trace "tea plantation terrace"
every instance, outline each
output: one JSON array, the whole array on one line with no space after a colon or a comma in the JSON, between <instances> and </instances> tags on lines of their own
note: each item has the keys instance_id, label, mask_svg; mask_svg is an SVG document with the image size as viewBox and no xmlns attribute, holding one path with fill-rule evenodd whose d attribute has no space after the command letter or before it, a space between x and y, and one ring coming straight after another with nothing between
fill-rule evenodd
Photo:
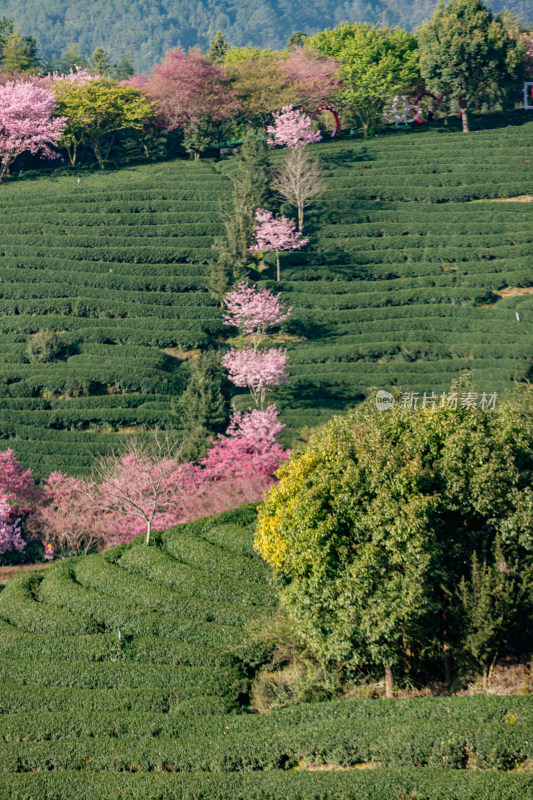
<instances>
[{"instance_id":1,"label":"tea plantation terrace","mask_svg":"<svg viewBox=\"0 0 533 800\"><path fill-rule=\"evenodd\" d=\"M531 193L532 121L514 127L476 131L468 136L447 129L400 131L379 139L325 141L312 147L323 162L328 189L308 215L309 245L304 251L282 257L282 283L275 285L273 267L260 275L270 287L281 290L294 311L285 331L292 383L272 395L282 410L287 445L305 425L315 425L366 395L372 386L387 389L397 386L420 392L447 391L453 377L468 369L478 391L503 393L513 382L531 379L533 294L499 297L505 287L532 287L530 203L500 201ZM115 172L82 173L79 186L76 173L29 178L3 185L0 194L0 424L3 448L14 446L16 456L39 477L57 469L80 476L89 470L93 455L109 450L123 431L175 424L170 404L186 385L187 367L183 358L190 349L221 346L227 335L219 304L208 294L209 263L216 255L211 245L222 230L218 210L231 193L231 160L174 162L125 167ZM29 337L43 328L62 332L67 347L57 360L47 363L30 362L27 349ZM236 406L247 407L248 397L239 395Z\"/></svg>"},{"instance_id":2,"label":"tea plantation terrace","mask_svg":"<svg viewBox=\"0 0 533 800\"><path fill-rule=\"evenodd\" d=\"M521 800L533 793L533 775L520 769L533 759L533 705L528 697L462 697L385 701L352 700L305 704L260 715L248 713L251 648L245 631L250 620L271 617L277 603L266 567L252 549L256 510L251 506L181 526L154 536L154 546L147 548L141 538L101 554L66 559L43 571L20 573L0 592L0 795L3 800L50 800L69 796L81 800L110 800L121 796L142 800L281 800L344 798L350 800L391 800L404 797Z\"/></svg>"}]
</instances>

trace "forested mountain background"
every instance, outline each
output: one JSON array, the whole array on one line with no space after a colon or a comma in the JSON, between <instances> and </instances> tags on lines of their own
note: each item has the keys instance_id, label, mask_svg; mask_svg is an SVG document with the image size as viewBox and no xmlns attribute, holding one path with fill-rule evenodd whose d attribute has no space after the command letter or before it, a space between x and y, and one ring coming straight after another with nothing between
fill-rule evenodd
<instances>
[{"instance_id":1,"label":"forested mountain background","mask_svg":"<svg viewBox=\"0 0 533 800\"><path fill-rule=\"evenodd\" d=\"M284 46L290 34L297 30L310 34L343 21L380 23L412 29L432 13L436 0L309 0L297 2L291 0L128 0L0 0L0 16L10 17L25 35L35 35L41 58L59 57L71 43L78 43L82 53L88 55L97 47L102 47L116 57L129 50L136 70L146 70L159 60L165 50L178 45L187 48L194 45L206 46L217 30L223 30L231 45L251 45L276 48ZM505 4L513 12L520 14L526 25L533 21L533 0L493 0L493 11L501 11Z\"/></svg>"}]
</instances>

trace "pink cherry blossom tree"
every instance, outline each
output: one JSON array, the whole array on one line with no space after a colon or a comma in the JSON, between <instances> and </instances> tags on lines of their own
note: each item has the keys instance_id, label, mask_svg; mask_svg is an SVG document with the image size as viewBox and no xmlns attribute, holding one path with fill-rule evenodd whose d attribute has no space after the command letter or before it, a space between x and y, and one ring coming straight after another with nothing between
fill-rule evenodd
<instances>
[{"instance_id":1,"label":"pink cherry blossom tree","mask_svg":"<svg viewBox=\"0 0 533 800\"><path fill-rule=\"evenodd\" d=\"M258 450L265 451L276 443L278 436L286 425L280 421L278 409L275 404L271 404L265 409L250 409L245 412L239 412L234 408L227 431L227 436L250 439L255 441Z\"/></svg>"},{"instance_id":2,"label":"pink cherry blossom tree","mask_svg":"<svg viewBox=\"0 0 533 800\"><path fill-rule=\"evenodd\" d=\"M100 458L93 471L92 480L86 495L91 506L95 509L118 516L120 520L118 533L137 535L143 528L146 535L146 544L149 545L153 528L167 528L181 521L187 496L194 488L190 464L180 464L179 457L181 446L167 434L151 432L148 440L135 439L120 451L114 451Z\"/></svg>"},{"instance_id":3,"label":"pink cherry blossom tree","mask_svg":"<svg viewBox=\"0 0 533 800\"><path fill-rule=\"evenodd\" d=\"M17 81L7 83L0 87L0 183L17 156L24 152L28 152L52 158L58 158L59 154L50 148L57 145L67 122L66 118L52 116L56 108L56 99L50 91L28 82Z\"/></svg>"},{"instance_id":4,"label":"pink cherry blossom tree","mask_svg":"<svg viewBox=\"0 0 533 800\"><path fill-rule=\"evenodd\" d=\"M76 86L85 85L93 81L101 80L101 76L90 73L89 70L76 66L67 73L54 72L44 80L48 81L52 85L62 83Z\"/></svg>"},{"instance_id":5,"label":"pink cherry blossom tree","mask_svg":"<svg viewBox=\"0 0 533 800\"><path fill-rule=\"evenodd\" d=\"M82 479L68 476L60 472L52 472L42 487L42 499L32 520L33 526L39 532L44 543L52 543L57 551L69 555L86 553L93 549L100 549L119 542L116 535L116 518L112 514L103 512L93 506L88 500L89 487Z\"/></svg>"},{"instance_id":6,"label":"pink cherry blossom tree","mask_svg":"<svg viewBox=\"0 0 533 800\"><path fill-rule=\"evenodd\" d=\"M0 494L0 556L15 549L19 552L23 552L26 544L21 534L19 521L11 522L12 516L12 508L6 495Z\"/></svg>"},{"instance_id":7,"label":"pink cherry blossom tree","mask_svg":"<svg viewBox=\"0 0 533 800\"><path fill-rule=\"evenodd\" d=\"M241 336L251 336L254 349L256 349L269 328L279 325L288 319L292 309L287 307L279 295L275 295L267 289L260 289L255 285L250 285L245 281L243 281L227 294L224 300L226 311L223 324L238 327Z\"/></svg>"},{"instance_id":8,"label":"pink cherry blossom tree","mask_svg":"<svg viewBox=\"0 0 533 800\"><path fill-rule=\"evenodd\" d=\"M322 137L320 131L313 129L313 123L311 118L301 110L295 109L290 105L285 107L279 112L274 115L274 124L267 127L267 132L271 138L267 140L268 144L281 146L293 149L297 149L313 143L319 142Z\"/></svg>"},{"instance_id":9,"label":"pink cherry blossom tree","mask_svg":"<svg viewBox=\"0 0 533 800\"><path fill-rule=\"evenodd\" d=\"M26 518L33 513L40 498L40 492L33 479L31 470L23 468L16 458L12 449L0 452L0 495L9 506L9 514L5 521L12 522L20 518Z\"/></svg>"},{"instance_id":10,"label":"pink cherry blossom tree","mask_svg":"<svg viewBox=\"0 0 533 800\"><path fill-rule=\"evenodd\" d=\"M274 481L276 471L289 454L276 440L284 426L279 419L279 415L275 405L271 405L266 409L251 409L246 412L238 412L234 410L226 435L219 436L213 443L205 458L200 462L198 476L198 486L194 505L196 513L211 514L226 510L246 502L257 502Z\"/></svg>"},{"instance_id":11,"label":"pink cherry blossom tree","mask_svg":"<svg viewBox=\"0 0 533 800\"><path fill-rule=\"evenodd\" d=\"M273 348L268 350L261 350L250 348L237 349L232 347L222 358L222 364L227 369L230 379L236 386L248 388L257 407L263 408L267 392L273 387L288 382L287 361L287 354L285 350Z\"/></svg>"},{"instance_id":12,"label":"pink cherry blossom tree","mask_svg":"<svg viewBox=\"0 0 533 800\"><path fill-rule=\"evenodd\" d=\"M277 281L280 282L280 262L279 255L280 251L296 251L308 244L309 239L303 238L301 232L297 230L295 222L284 215L275 215L269 211L257 208L255 216L258 225L255 231L255 243L249 248L249 252L265 252L272 251L276 252Z\"/></svg>"},{"instance_id":13,"label":"pink cherry blossom tree","mask_svg":"<svg viewBox=\"0 0 533 800\"><path fill-rule=\"evenodd\" d=\"M195 134L198 141L208 135L210 125L215 125L220 132L235 116L241 107L238 95L233 89L231 76L225 68L207 58L199 48L191 48L187 53L181 48L174 48L166 53L161 64L155 66L150 74L133 77L128 83L140 89L155 103L159 120L170 130L177 128L183 128L187 134Z\"/></svg>"},{"instance_id":14,"label":"pink cherry blossom tree","mask_svg":"<svg viewBox=\"0 0 533 800\"><path fill-rule=\"evenodd\" d=\"M319 105L330 100L335 93L340 88L341 82L339 76L340 62L321 56L308 46L291 48L279 62L279 70L286 75L292 83L298 87L302 105L310 112L314 111Z\"/></svg>"}]
</instances>

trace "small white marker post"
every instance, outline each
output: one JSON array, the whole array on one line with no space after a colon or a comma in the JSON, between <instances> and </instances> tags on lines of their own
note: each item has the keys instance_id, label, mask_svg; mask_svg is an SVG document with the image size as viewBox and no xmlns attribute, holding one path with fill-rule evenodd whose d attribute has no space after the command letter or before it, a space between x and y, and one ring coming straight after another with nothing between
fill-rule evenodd
<instances>
[{"instance_id":1,"label":"small white marker post","mask_svg":"<svg viewBox=\"0 0 533 800\"><path fill-rule=\"evenodd\" d=\"M520 321L519 313L517 312L515 312L516 320L519 321Z\"/></svg>"}]
</instances>

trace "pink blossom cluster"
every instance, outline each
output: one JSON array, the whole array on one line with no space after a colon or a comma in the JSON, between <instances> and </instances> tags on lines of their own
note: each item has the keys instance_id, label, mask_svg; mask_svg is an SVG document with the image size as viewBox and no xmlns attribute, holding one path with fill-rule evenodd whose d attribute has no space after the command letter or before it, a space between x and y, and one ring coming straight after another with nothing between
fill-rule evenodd
<instances>
[{"instance_id":1,"label":"pink blossom cluster","mask_svg":"<svg viewBox=\"0 0 533 800\"><path fill-rule=\"evenodd\" d=\"M298 47L291 50L278 62L280 70L286 74L289 79L299 87L301 91L302 101L309 110L313 110L322 103L328 101L340 87L342 82L339 77L340 62L321 56L310 48Z\"/></svg>"},{"instance_id":2,"label":"pink blossom cluster","mask_svg":"<svg viewBox=\"0 0 533 800\"><path fill-rule=\"evenodd\" d=\"M60 83L75 86L83 86L93 81L101 80L101 76L92 74L86 69L77 66L66 73L61 73L55 72L50 75L48 79L52 85Z\"/></svg>"},{"instance_id":3,"label":"pink blossom cluster","mask_svg":"<svg viewBox=\"0 0 533 800\"><path fill-rule=\"evenodd\" d=\"M268 210L256 209L255 218L259 224L255 232L255 243L249 248L250 252L254 252L298 250L308 244L309 238L303 238L301 232L296 229L296 222L283 215L275 215Z\"/></svg>"},{"instance_id":4,"label":"pink blossom cluster","mask_svg":"<svg viewBox=\"0 0 533 800\"><path fill-rule=\"evenodd\" d=\"M277 349L260 350L252 348L237 349L233 348L222 357L222 364L227 369L230 379L237 387L248 387L257 405L263 406L267 391L273 387L288 382L287 363L287 354L285 350Z\"/></svg>"},{"instance_id":5,"label":"pink blossom cluster","mask_svg":"<svg viewBox=\"0 0 533 800\"><path fill-rule=\"evenodd\" d=\"M246 281L243 281L227 294L224 300L226 311L223 324L236 326L243 335L255 335L264 336L270 327L277 326L288 319L292 309L287 307L280 297L265 289L258 289L256 285L248 285Z\"/></svg>"},{"instance_id":6,"label":"pink blossom cluster","mask_svg":"<svg viewBox=\"0 0 533 800\"><path fill-rule=\"evenodd\" d=\"M206 457L198 463L180 463L178 459L164 459L156 463L127 452L119 462L112 478L98 485L54 471L38 490L28 470L24 470L15 458L12 449L0 454L0 554L14 549L22 551L25 545L21 532L21 522L29 533L55 545L57 551L64 554L82 553L126 542L146 531L146 518L153 510L152 529L159 530L209 514L233 508L245 502L257 502L274 480L274 474L288 454L275 440L283 427L274 405L267 409L233 413L227 433L213 441ZM157 496L152 490L158 484Z\"/></svg>"},{"instance_id":7,"label":"pink blossom cluster","mask_svg":"<svg viewBox=\"0 0 533 800\"><path fill-rule=\"evenodd\" d=\"M10 523L21 517L24 517L31 513L39 499L40 493L34 481L30 470L25 470L15 458L13 449L9 449L0 453L0 496L4 504L4 509L0 514L0 519ZM8 506L8 514L5 510L6 502Z\"/></svg>"},{"instance_id":8,"label":"pink blossom cluster","mask_svg":"<svg viewBox=\"0 0 533 800\"><path fill-rule=\"evenodd\" d=\"M11 81L0 87L0 160L2 164L0 171L0 181L15 157L24 152L43 155L52 158L58 158L59 154L50 148L57 145L67 122L66 118L52 116L56 108L56 99L50 91L31 83L19 81Z\"/></svg>"},{"instance_id":9,"label":"pink blossom cluster","mask_svg":"<svg viewBox=\"0 0 533 800\"><path fill-rule=\"evenodd\" d=\"M301 110L295 109L290 105L283 108L281 111L274 115L274 124L267 127L267 132L272 137L267 140L268 144L283 146L293 149L297 149L305 146L309 144L319 142L322 137L320 131L313 130L311 118Z\"/></svg>"},{"instance_id":10,"label":"pink blossom cluster","mask_svg":"<svg viewBox=\"0 0 533 800\"><path fill-rule=\"evenodd\" d=\"M192 48L187 52L178 47L166 52L162 63L155 66L150 74L132 77L127 83L143 91L156 105L158 114L169 129L185 126L192 121L206 119L218 122L233 116L242 108L239 99L231 84L231 78L225 69L211 61L197 48Z\"/></svg>"},{"instance_id":11,"label":"pink blossom cluster","mask_svg":"<svg viewBox=\"0 0 533 800\"><path fill-rule=\"evenodd\" d=\"M11 522L12 516L12 508L6 495L0 494L0 555L13 550L23 552L26 544L22 537L20 530L19 522Z\"/></svg>"},{"instance_id":12,"label":"pink blossom cluster","mask_svg":"<svg viewBox=\"0 0 533 800\"><path fill-rule=\"evenodd\" d=\"M273 445L285 426L279 418L279 413L275 404L271 404L265 409L251 409L246 412L239 412L234 409L227 432L228 436L248 439L255 442L258 449L264 450Z\"/></svg>"},{"instance_id":13,"label":"pink blossom cluster","mask_svg":"<svg viewBox=\"0 0 533 800\"><path fill-rule=\"evenodd\" d=\"M289 454L277 442L277 437L285 425L280 421L276 405L272 404L266 409L250 409L245 412L239 412L234 409L226 435L219 436L206 456L201 463L211 480L223 480L259 476L271 482L274 472Z\"/></svg>"}]
</instances>

